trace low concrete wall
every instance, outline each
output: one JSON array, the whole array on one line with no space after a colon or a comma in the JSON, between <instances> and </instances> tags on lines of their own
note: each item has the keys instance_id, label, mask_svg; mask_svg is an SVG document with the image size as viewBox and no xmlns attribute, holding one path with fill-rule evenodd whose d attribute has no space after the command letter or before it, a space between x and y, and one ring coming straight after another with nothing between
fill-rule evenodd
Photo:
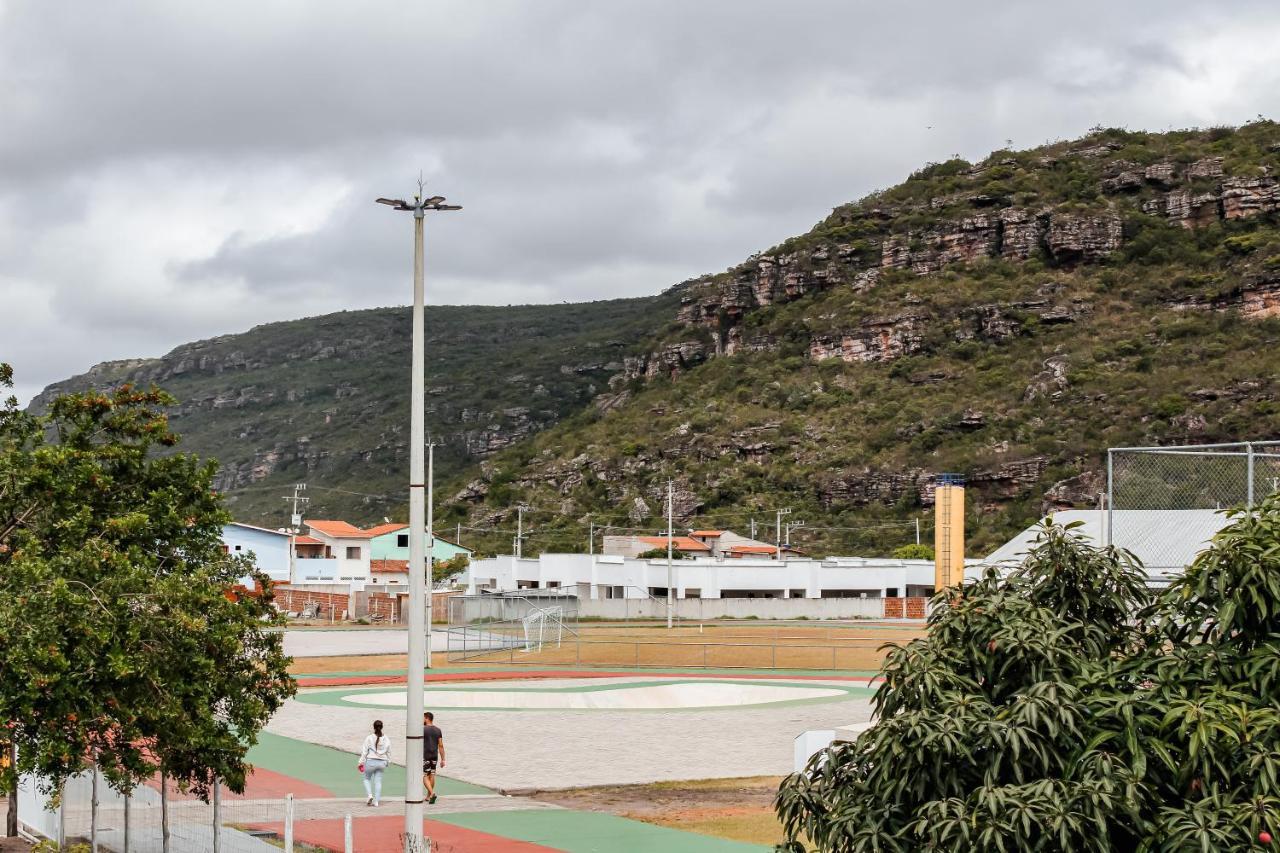
<instances>
[{"instance_id":1,"label":"low concrete wall","mask_svg":"<svg viewBox=\"0 0 1280 853\"><path fill-rule=\"evenodd\" d=\"M723 618L796 619L800 618L821 619L885 618L884 600L877 598L773 599L726 598L722 599L684 599L675 601L675 613L680 619L705 620ZM583 599L578 602L578 618L628 619L641 618L666 618L665 602L649 599L607 599L601 600Z\"/></svg>"}]
</instances>

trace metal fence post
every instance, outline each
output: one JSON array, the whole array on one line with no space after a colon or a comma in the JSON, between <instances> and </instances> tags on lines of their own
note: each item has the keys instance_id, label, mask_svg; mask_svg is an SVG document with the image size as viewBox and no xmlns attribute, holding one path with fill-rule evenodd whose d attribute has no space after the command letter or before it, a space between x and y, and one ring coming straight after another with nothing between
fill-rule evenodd
<instances>
[{"instance_id":1,"label":"metal fence post","mask_svg":"<svg viewBox=\"0 0 1280 853\"><path fill-rule=\"evenodd\" d=\"M294 797L291 793L286 795L285 799L284 816L284 849L285 853L293 853L293 845Z\"/></svg>"},{"instance_id":2,"label":"metal fence post","mask_svg":"<svg viewBox=\"0 0 1280 853\"><path fill-rule=\"evenodd\" d=\"M1254 502L1254 452L1252 443L1246 443L1247 473L1246 502L1246 509L1252 510Z\"/></svg>"},{"instance_id":3,"label":"metal fence post","mask_svg":"<svg viewBox=\"0 0 1280 853\"><path fill-rule=\"evenodd\" d=\"M162 853L169 853L170 847L170 838L168 808L167 781L166 775L162 772L161 775L161 788L160 792L161 800L161 823L162 845Z\"/></svg>"},{"instance_id":4,"label":"metal fence post","mask_svg":"<svg viewBox=\"0 0 1280 853\"><path fill-rule=\"evenodd\" d=\"M1113 511L1114 507L1113 496L1114 481L1113 462L1114 451L1108 448L1107 461L1107 492L1106 503L1107 517L1106 544L1111 547L1114 543L1113 536L1113 530L1114 518Z\"/></svg>"},{"instance_id":5,"label":"metal fence post","mask_svg":"<svg viewBox=\"0 0 1280 853\"><path fill-rule=\"evenodd\" d=\"M215 776L213 791L213 811L212 844L213 853L220 853L221 849L221 788L220 779Z\"/></svg>"},{"instance_id":6,"label":"metal fence post","mask_svg":"<svg viewBox=\"0 0 1280 853\"><path fill-rule=\"evenodd\" d=\"M58 815L57 836L58 850L65 850L66 842L66 787L64 783L61 789L61 796L59 804Z\"/></svg>"},{"instance_id":7,"label":"metal fence post","mask_svg":"<svg viewBox=\"0 0 1280 853\"><path fill-rule=\"evenodd\" d=\"M96 763L92 765L91 776L90 820L90 853L97 853L98 849L97 836L99 801L98 792L99 772Z\"/></svg>"}]
</instances>

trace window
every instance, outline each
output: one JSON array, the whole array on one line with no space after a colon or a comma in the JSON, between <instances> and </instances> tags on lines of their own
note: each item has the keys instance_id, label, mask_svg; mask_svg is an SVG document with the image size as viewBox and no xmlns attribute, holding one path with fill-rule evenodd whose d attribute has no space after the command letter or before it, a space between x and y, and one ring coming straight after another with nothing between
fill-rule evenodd
<instances>
[{"instance_id":1,"label":"window","mask_svg":"<svg viewBox=\"0 0 1280 853\"><path fill-rule=\"evenodd\" d=\"M361 548L358 546L350 546L346 548L346 559L361 559Z\"/></svg>"},{"instance_id":2,"label":"window","mask_svg":"<svg viewBox=\"0 0 1280 853\"><path fill-rule=\"evenodd\" d=\"M240 545L234 545L234 550L238 552L242 550L242 546Z\"/></svg>"},{"instance_id":3,"label":"window","mask_svg":"<svg viewBox=\"0 0 1280 853\"><path fill-rule=\"evenodd\" d=\"M409 546L409 538L408 534L402 534L397 534L396 541L397 547L404 548Z\"/></svg>"}]
</instances>

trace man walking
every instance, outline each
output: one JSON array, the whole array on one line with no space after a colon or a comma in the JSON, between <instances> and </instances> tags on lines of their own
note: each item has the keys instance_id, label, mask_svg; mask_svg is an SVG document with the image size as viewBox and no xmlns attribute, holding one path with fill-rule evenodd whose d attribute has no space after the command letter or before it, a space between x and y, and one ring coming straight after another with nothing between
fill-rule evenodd
<instances>
[{"instance_id":1,"label":"man walking","mask_svg":"<svg viewBox=\"0 0 1280 853\"><path fill-rule=\"evenodd\" d=\"M446 754L442 731L434 724L434 715L430 712L424 712L423 719L423 777L427 795L427 804L434 804L438 798L435 792L435 782L437 766L442 769L445 765Z\"/></svg>"}]
</instances>

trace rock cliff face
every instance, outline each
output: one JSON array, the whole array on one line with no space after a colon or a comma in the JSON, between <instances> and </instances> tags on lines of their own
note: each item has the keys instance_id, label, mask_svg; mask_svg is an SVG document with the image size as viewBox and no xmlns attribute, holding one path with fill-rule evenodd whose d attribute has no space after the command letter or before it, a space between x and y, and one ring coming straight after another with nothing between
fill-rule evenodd
<instances>
[{"instance_id":1,"label":"rock cliff face","mask_svg":"<svg viewBox=\"0 0 1280 853\"><path fill-rule=\"evenodd\" d=\"M387 309L339 314L260 327L250 331L180 346L164 357L105 363L48 389L31 403L38 412L58 393L128 383L160 385L179 400L169 414L183 441L181 448L220 460L215 487L231 495L235 514L245 520L281 524L279 497L296 482L308 482L314 509L359 520L380 518L399 502L408 454L408 309ZM432 307L428 324L427 430L437 443L436 472L444 478L521 443L590 403L618 377L678 304L678 297L670 295L645 299L517 308ZM661 363L648 369L642 355L641 374L656 375Z\"/></svg>"},{"instance_id":2,"label":"rock cliff face","mask_svg":"<svg viewBox=\"0 0 1280 853\"><path fill-rule=\"evenodd\" d=\"M885 272L903 271L919 276L935 275L953 266L999 259L1015 263L1035 260L1058 267L1102 263L1123 247L1125 216L1146 215L1190 229L1271 214L1280 209L1280 181L1270 175L1227 176L1223 157L1205 157L1185 164L1164 160L1146 164L1110 158L1120 145L1082 145L1036 161L1036 167L1050 174L1070 157L1098 161L1091 180L1097 194L1092 211L1080 211L1078 202L1023 207L1006 195L983 192L959 192L891 205L878 197L841 208L795 248L760 254L722 274L685 282L677 323L708 336L704 348L687 341L654 351L627 369L625 377L673 375L707 358L762 351L777 342L744 342L741 326L750 313L835 287L857 294L874 288ZM866 321L863 329L813 333L807 349L813 360L839 358L849 361L889 360L913 353L925 320L915 316L908 321ZM967 170L963 179L977 183L1022 164L1005 157ZM1270 316L1275 302L1264 287L1255 297L1240 294L1249 316ZM832 231L855 239L827 238ZM923 216L933 220L930 225L915 225ZM945 214L967 208L961 215Z\"/></svg>"}]
</instances>

